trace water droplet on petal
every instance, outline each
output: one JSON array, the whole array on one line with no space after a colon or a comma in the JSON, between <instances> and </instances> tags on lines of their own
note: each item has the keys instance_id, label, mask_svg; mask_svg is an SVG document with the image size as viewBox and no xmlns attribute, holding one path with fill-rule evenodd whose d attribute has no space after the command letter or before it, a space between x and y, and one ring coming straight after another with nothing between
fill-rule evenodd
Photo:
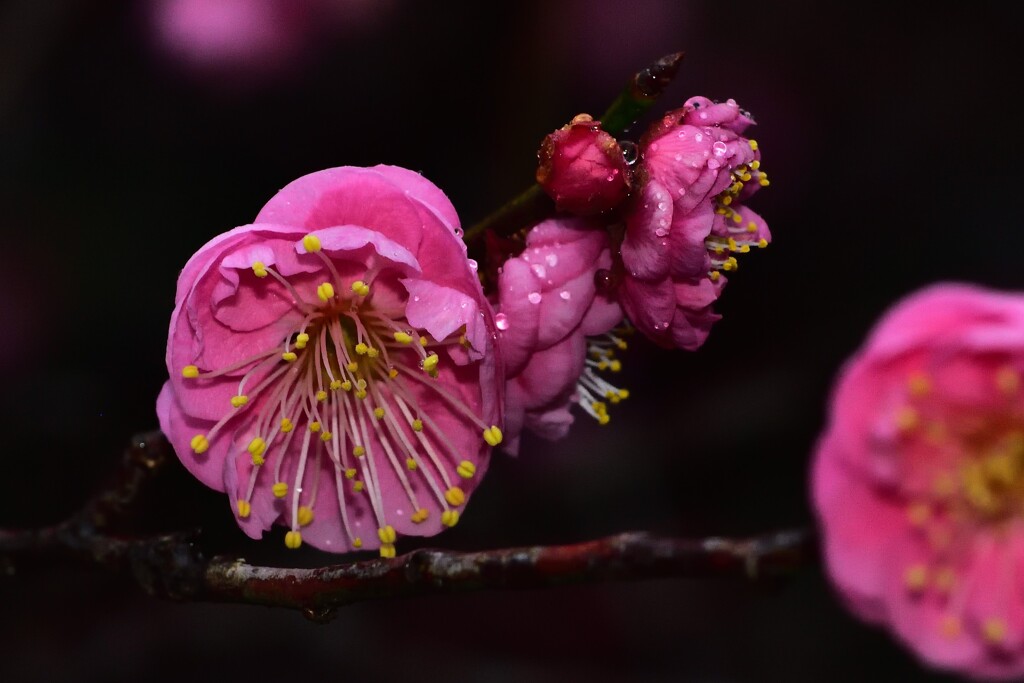
<instances>
[{"instance_id":1,"label":"water droplet on petal","mask_svg":"<svg viewBox=\"0 0 1024 683\"><path fill-rule=\"evenodd\" d=\"M571 297L571 293L567 290L562 290L559 295L562 300L568 301Z\"/></svg>"},{"instance_id":2,"label":"water droplet on petal","mask_svg":"<svg viewBox=\"0 0 1024 683\"><path fill-rule=\"evenodd\" d=\"M544 278L546 274L546 271L544 266L540 264L532 264L531 269L535 275L539 278Z\"/></svg>"},{"instance_id":3,"label":"water droplet on petal","mask_svg":"<svg viewBox=\"0 0 1024 683\"><path fill-rule=\"evenodd\" d=\"M715 159L709 159L707 163L707 168L714 170L719 168L721 164Z\"/></svg>"},{"instance_id":4,"label":"water droplet on petal","mask_svg":"<svg viewBox=\"0 0 1024 683\"><path fill-rule=\"evenodd\" d=\"M724 142L720 141L714 143L712 147L715 155L718 156L722 156L726 154L727 150L727 146Z\"/></svg>"},{"instance_id":5,"label":"water droplet on petal","mask_svg":"<svg viewBox=\"0 0 1024 683\"><path fill-rule=\"evenodd\" d=\"M545 258L546 261L549 267L554 267L558 262L558 256L553 253L549 253Z\"/></svg>"},{"instance_id":6,"label":"water droplet on petal","mask_svg":"<svg viewBox=\"0 0 1024 683\"><path fill-rule=\"evenodd\" d=\"M631 141L625 140L619 142L620 147L627 165L632 165L636 163L638 155L637 145Z\"/></svg>"},{"instance_id":7,"label":"water droplet on petal","mask_svg":"<svg viewBox=\"0 0 1024 683\"><path fill-rule=\"evenodd\" d=\"M694 138L696 142L700 143L703 139L703 135L701 133L697 133Z\"/></svg>"},{"instance_id":8,"label":"water droplet on petal","mask_svg":"<svg viewBox=\"0 0 1024 683\"><path fill-rule=\"evenodd\" d=\"M504 331L509 328L508 318L506 314L502 313L497 313L495 316L495 324L498 329Z\"/></svg>"},{"instance_id":9,"label":"water droplet on petal","mask_svg":"<svg viewBox=\"0 0 1024 683\"><path fill-rule=\"evenodd\" d=\"M414 302L418 302L420 301L420 297L418 295L413 297Z\"/></svg>"},{"instance_id":10,"label":"water droplet on petal","mask_svg":"<svg viewBox=\"0 0 1024 683\"><path fill-rule=\"evenodd\" d=\"M652 153L657 151L659 146L658 143L652 143L649 148Z\"/></svg>"},{"instance_id":11,"label":"water droplet on petal","mask_svg":"<svg viewBox=\"0 0 1024 683\"><path fill-rule=\"evenodd\" d=\"M684 187L680 187L678 190L678 195L681 196L685 196L687 193L687 189Z\"/></svg>"},{"instance_id":12,"label":"water droplet on petal","mask_svg":"<svg viewBox=\"0 0 1024 683\"><path fill-rule=\"evenodd\" d=\"M528 301L533 304L540 304L542 297L540 293L535 291L536 292L530 292L527 297Z\"/></svg>"},{"instance_id":13,"label":"water droplet on petal","mask_svg":"<svg viewBox=\"0 0 1024 683\"><path fill-rule=\"evenodd\" d=\"M478 265L477 261L473 259L469 259L468 262L470 268L473 272L477 272L478 269Z\"/></svg>"},{"instance_id":14,"label":"water droplet on petal","mask_svg":"<svg viewBox=\"0 0 1024 683\"><path fill-rule=\"evenodd\" d=\"M699 118L703 120L708 118L708 116L707 112L702 112L699 114Z\"/></svg>"},{"instance_id":15,"label":"water droplet on petal","mask_svg":"<svg viewBox=\"0 0 1024 683\"><path fill-rule=\"evenodd\" d=\"M663 227L659 227L659 228L655 230L655 234L659 237L665 237L669 234L669 230Z\"/></svg>"}]
</instances>

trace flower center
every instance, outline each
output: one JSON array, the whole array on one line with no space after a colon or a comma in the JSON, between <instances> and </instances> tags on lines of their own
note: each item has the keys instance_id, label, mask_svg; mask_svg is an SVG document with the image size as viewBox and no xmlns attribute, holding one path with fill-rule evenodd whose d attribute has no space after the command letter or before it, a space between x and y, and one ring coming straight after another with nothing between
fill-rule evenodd
<instances>
[{"instance_id":1,"label":"flower center","mask_svg":"<svg viewBox=\"0 0 1024 683\"><path fill-rule=\"evenodd\" d=\"M324 280L316 286L316 301L305 300L287 278L259 260L251 264L258 283L275 281L285 287L302 319L281 335L280 342L230 366L205 372L190 364L182 370L183 376L199 382L244 372L222 418L206 433L192 438L192 448L199 458L216 438L230 438L237 451L230 456L250 458L252 466L246 491L236 502L239 517L248 518L259 480L269 483L274 496L289 503L290 530L285 544L294 549L302 544L300 528L312 523L323 457L334 469L340 517L351 548L364 545L351 518L350 496L364 496L374 515L383 557L394 557L395 534L382 483L386 469L390 480L396 480L407 498L410 521L420 524L430 516L423 496L435 498L444 526L455 526L467 493L457 484L476 475L476 452L463 455L446 432L452 425L446 416L444 429L436 418L438 407L477 430L489 445L497 445L503 436L497 427L485 424L475 409L437 380L443 368L440 354L453 345L469 346L464 334L433 340L426 332L412 328L404 316L404 307L391 301L394 288L384 287L384 306L375 305L374 281L381 273L372 267L363 278L344 283L332 259L322 252L316 235L306 235L303 245L322 260ZM222 434L231 425L231 435Z\"/></svg>"}]
</instances>

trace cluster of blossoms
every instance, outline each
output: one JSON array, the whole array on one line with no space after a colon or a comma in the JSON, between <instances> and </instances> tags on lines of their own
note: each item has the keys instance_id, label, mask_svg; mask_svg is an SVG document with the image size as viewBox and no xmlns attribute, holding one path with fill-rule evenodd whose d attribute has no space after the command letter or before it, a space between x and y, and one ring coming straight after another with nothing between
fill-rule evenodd
<instances>
[{"instance_id":1,"label":"cluster of blossoms","mask_svg":"<svg viewBox=\"0 0 1024 683\"><path fill-rule=\"evenodd\" d=\"M615 351L626 348L624 319L661 346L696 349L717 317L711 308L739 254L770 239L764 222L741 204L766 183L755 142L741 136L752 120L733 103L694 98L657 124L640 142L638 160L627 161L620 144L584 115L544 141L538 181L555 198L560 214L532 227L502 265L486 296L453 207L440 190L416 173L395 167L337 168L314 173L290 183L266 205L253 222L212 239L193 256L180 275L167 352L169 379L158 399L159 422L187 468L208 486L229 493L239 526L256 539L276 523L288 527L284 544L294 549L305 543L336 553L369 548L393 558L399 535L429 536L454 525L485 470L493 446L515 451L523 429L554 440L569 431L574 403L603 425L609 422L608 406L629 396L600 374L622 368Z\"/></svg>"},{"instance_id":2,"label":"cluster of blossoms","mask_svg":"<svg viewBox=\"0 0 1024 683\"><path fill-rule=\"evenodd\" d=\"M909 297L887 314L842 373L833 398L830 423L818 446L813 471L813 495L823 533L825 554L832 581L852 609L865 619L888 626L927 663L987 678L1018 679L1024 675L1024 318L1024 296L998 293L961 285L939 285Z\"/></svg>"}]
</instances>

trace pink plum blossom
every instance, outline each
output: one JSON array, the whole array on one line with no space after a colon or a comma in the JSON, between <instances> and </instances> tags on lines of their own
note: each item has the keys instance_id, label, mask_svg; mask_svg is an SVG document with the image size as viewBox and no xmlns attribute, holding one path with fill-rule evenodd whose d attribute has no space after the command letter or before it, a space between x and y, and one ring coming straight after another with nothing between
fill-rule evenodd
<instances>
[{"instance_id":1,"label":"pink plum blossom","mask_svg":"<svg viewBox=\"0 0 1024 683\"><path fill-rule=\"evenodd\" d=\"M841 373L833 398L828 426L818 445L813 470L813 497L822 530L828 571L837 590L859 616L889 628L927 664L984 678L1017 679L1024 675L1024 394L1020 376L1024 369L1024 295L1000 293L966 285L942 284L907 297L885 315Z\"/></svg>"},{"instance_id":2,"label":"pink plum blossom","mask_svg":"<svg viewBox=\"0 0 1024 683\"><path fill-rule=\"evenodd\" d=\"M669 113L645 135L640 144L641 158L636 171L637 189L625 211L626 230L621 245L622 272L618 298L631 322L659 345L693 350L702 345L718 315L711 310L727 279L721 274L737 268L736 255L768 244L771 238L765 221L742 203L760 187L768 185L768 178L760 169L760 155L756 141L741 136L753 119L732 100L717 104L703 97L693 97L680 109Z\"/></svg>"},{"instance_id":3,"label":"pink plum blossom","mask_svg":"<svg viewBox=\"0 0 1024 683\"><path fill-rule=\"evenodd\" d=\"M601 124L586 114L579 114L568 124L545 137L538 154L539 165L536 175L537 181L552 198L558 210L579 215L593 215L610 210L622 203L628 195L630 184L630 172L621 148L615 138L601 129Z\"/></svg>"},{"instance_id":4,"label":"pink plum blossom","mask_svg":"<svg viewBox=\"0 0 1024 683\"><path fill-rule=\"evenodd\" d=\"M430 536L457 523L461 510L487 467L490 447L501 442L502 385L493 315L466 255L455 210L441 191L418 174L395 166L336 168L307 175L287 185L261 211L254 222L213 238L190 259L179 278L166 358L170 376L156 403L161 426L187 469L208 486L229 495L239 526L254 539L275 524L287 526L286 546L294 548L305 542L330 552L378 548L382 556L393 557L398 535Z\"/></svg>"},{"instance_id":5,"label":"pink plum blossom","mask_svg":"<svg viewBox=\"0 0 1024 683\"><path fill-rule=\"evenodd\" d=\"M601 423L608 423L605 399L617 402L628 394L595 374L596 369L619 369L619 362L612 357L615 344L623 342L609 333L623 320L620 307L595 285L595 273L612 265L607 234L600 224L581 218L555 218L540 223L527 234L525 251L505 262L498 280L498 326L507 379L506 417L507 449L514 452L523 427L549 440L564 437L573 421L569 408L574 401Z\"/></svg>"}]
</instances>

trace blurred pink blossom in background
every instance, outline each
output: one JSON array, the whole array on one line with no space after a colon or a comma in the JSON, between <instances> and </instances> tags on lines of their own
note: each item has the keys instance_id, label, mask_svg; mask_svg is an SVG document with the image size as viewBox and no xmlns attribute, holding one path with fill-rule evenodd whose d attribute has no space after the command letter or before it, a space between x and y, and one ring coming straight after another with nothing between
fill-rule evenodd
<instances>
[{"instance_id":1,"label":"blurred pink blossom in background","mask_svg":"<svg viewBox=\"0 0 1024 683\"><path fill-rule=\"evenodd\" d=\"M924 662L985 678L1016 678L1024 674L1024 468L1024 296L946 283L909 296L887 313L842 372L834 394L829 425L818 446L813 473L813 496L823 533L825 557L831 580L851 608L864 619L891 628Z\"/></svg>"}]
</instances>

